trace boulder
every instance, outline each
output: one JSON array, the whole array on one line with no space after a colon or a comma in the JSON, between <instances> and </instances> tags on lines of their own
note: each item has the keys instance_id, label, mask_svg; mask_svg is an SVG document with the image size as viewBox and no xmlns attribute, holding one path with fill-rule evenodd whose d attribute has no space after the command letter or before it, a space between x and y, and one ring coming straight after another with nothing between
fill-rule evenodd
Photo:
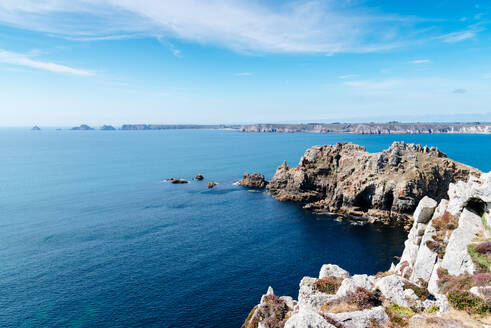
<instances>
[{"instance_id":1,"label":"boulder","mask_svg":"<svg viewBox=\"0 0 491 328\"><path fill-rule=\"evenodd\" d=\"M356 288L361 287L369 290L373 289L374 279L365 274L361 275L354 275L351 277L344 279L341 285L336 294L336 297L341 297L345 296L349 292L355 292Z\"/></svg>"},{"instance_id":2,"label":"boulder","mask_svg":"<svg viewBox=\"0 0 491 328\"><path fill-rule=\"evenodd\" d=\"M434 212L434 211L438 204L436 201L431 198L427 196L425 196L420 200L416 209L413 215L414 221L418 223L422 223L426 224L431 218Z\"/></svg>"},{"instance_id":3,"label":"boulder","mask_svg":"<svg viewBox=\"0 0 491 328\"><path fill-rule=\"evenodd\" d=\"M200 181L204 179L204 176L201 174L197 174L194 179Z\"/></svg>"},{"instance_id":4,"label":"boulder","mask_svg":"<svg viewBox=\"0 0 491 328\"><path fill-rule=\"evenodd\" d=\"M479 232L485 230L480 216L473 212L465 208L459 218L459 223L457 229L454 230L449 239L441 265L444 268L448 270L449 274L457 276L458 275L466 273L473 274L475 270L474 264L467 250L467 247Z\"/></svg>"},{"instance_id":5,"label":"boulder","mask_svg":"<svg viewBox=\"0 0 491 328\"><path fill-rule=\"evenodd\" d=\"M287 320L285 324L284 328L336 328L336 327L327 322L322 316L315 312L306 310L304 311L300 311L292 315L292 317Z\"/></svg>"},{"instance_id":6,"label":"boulder","mask_svg":"<svg viewBox=\"0 0 491 328\"><path fill-rule=\"evenodd\" d=\"M216 186L218 184L216 182L212 181L211 180L208 184L208 188L210 189Z\"/></svg>"},{"instance_id":7,"label":"boulder","mask_svg":"<svg viewBox=\"0 0 491 328\"><path fill-rule=\"evenodd\" d=\"M319 279L326 277L332 276L336 277L345 278L349 277L349 272L334 264L324 264L321 268L319 274Z\"/></svg>"},{"instance_id":8,"label":"boulder","mask_svg":"<svg viewBox=\"0 0 491 328\"><path fill-rule=\"evenodd\" d=\"M305 309L313 311L318 311L322 305L331 300L335 298L335 295L328 294L318 291L315 287L315 283L317 279L309 277L304 277L301 281L299 285L300 286L299 290L298 299L298 306L301 311Z\"/></svg>"},{"instance_id":9,"label":"boulder","mask_svg":"<svg viewBox=\"0 0 491 328\"><path fill-rule=\"evenodd\" d=\"M389 318L382 306L372 308L360 311L348 312L333 314L329 313L328 315L342 324L346 328L362 328L371 327L375 322L382 327L389 323Z\"/></svg>"},{"instance_id":10,"label":"boulder","mask_svg":"<svg viewBox=\"0 0 491 328\"><path fill-rule=\"evenodd\" d=\"M251 174L245 173L243 177L239 182L238 185L247 187L252 188L263 188L266 186L267 182L262 174L258 173L253 173Z\"/></svg>"},{"instance_id":11,"label":"boulder","mask_svg":"<svg viewBox=\"0 0 491 328\"><path fill-rule=\"evenodd\" d=\"M375 288L380 290L385 297L389 299L393 302L401 306L409 306L409 304L405 297L404 290L404 282L407 280L402 277L396 274L381 278L376 281Z\"/></svg>"}]
</instances>

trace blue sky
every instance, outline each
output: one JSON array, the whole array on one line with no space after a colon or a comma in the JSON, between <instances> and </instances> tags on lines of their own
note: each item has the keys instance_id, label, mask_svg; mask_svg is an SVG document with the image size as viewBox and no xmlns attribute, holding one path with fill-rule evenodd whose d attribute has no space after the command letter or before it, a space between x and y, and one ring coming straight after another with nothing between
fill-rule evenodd
<instances>
[{"instance_id":1,"label":"blue sky","mask_svg":"<svg viewBox=\"0 0 491 328\"><path fill-rule=\"evenodd\" d=\"M491 1L414 1L304 0L290 1L186 0L0 0L0 125L5 126L102 124L147 123L251 123L260 122L409 121L491 120Z\"/></svg>"}]
</instances>

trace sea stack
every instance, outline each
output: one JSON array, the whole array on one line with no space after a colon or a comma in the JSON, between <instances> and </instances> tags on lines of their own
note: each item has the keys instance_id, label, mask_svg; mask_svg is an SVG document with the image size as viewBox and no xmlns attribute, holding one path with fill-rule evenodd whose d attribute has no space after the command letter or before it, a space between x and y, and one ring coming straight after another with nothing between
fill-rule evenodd
<instances>
[{"instance_id":1,"label":"sea stack","mask_svg":"<svg viewBox=\"0 0 491 328\"><path fill-rule=\"evenodd\" d=\"M263 175L259 173L254 173L250 174L246 173L242 176L244 177L239 181L238 185L247 187L252 188L264 188L268 182L265 180L264 175Z\"/></svg>"}]
</instances>

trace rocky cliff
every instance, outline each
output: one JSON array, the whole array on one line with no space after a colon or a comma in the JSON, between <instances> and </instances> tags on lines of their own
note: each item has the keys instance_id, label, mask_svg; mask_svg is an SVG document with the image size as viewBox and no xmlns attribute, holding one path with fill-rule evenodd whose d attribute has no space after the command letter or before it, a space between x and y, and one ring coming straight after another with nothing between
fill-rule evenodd
<instances>
[{"instance_id":1,"label":"rocky cliff","mask_svg":"<svg viewBox=\"0 0 491 328\"><path fill-rule=\"evenodd\" d=\"M399 263L385 272L372 276L361 274L352 275L336 265L329 264L322 266L318 278L304 277L301 281L297 300L287 297L277 297L271 287L245 321L242 328L263 328L267 327L304 328L311 327L322 328L343 327L347 328L390 327L490 327L491 318L491 172L477 178L472 176L465 182L451 183L448 190L448 198L438 202L428 197L422 199L415 210L413 224L405 244L405 248Z\"/></svg>"},{"instance_id":2,"label":"rocky cliff","mask_svg":"<svg viewBox=\"0 0 491 328\"><path fill-rule=\"evenodd\" d=\"M449 184L459 180L467 180L470 175L479 176L480 171L450 159L437 149L401 142L394 142L391 147L379 153L368 153L364 147L350 143L339 143L335 145L315 146L307 150L296 168L288 167L285 162L279 167L267 187L278 200L302 202L306 203L305 207L313 210L330 212L342 215L388 219L409 219L419 201L426 195L438 201L445 197Z\"/></svg>"},{"instance_id":3,"label":"rocky cliff","mask_svg":"<svg viewBox=\"0 0 491 328\"><path fill-rule=\"evenodd\" d=\"M333 123L329 124L323 123L293 124L259 124L245 125L238 128L238 132L255 132L278 133L293 133L298 132L321 133L341 133L364 134L434 134L449 133L458 134L462 133L473 134L491 134L491 124L487 123L407 123L391 122L389 123Z\"/></svg>"}]
</instances>

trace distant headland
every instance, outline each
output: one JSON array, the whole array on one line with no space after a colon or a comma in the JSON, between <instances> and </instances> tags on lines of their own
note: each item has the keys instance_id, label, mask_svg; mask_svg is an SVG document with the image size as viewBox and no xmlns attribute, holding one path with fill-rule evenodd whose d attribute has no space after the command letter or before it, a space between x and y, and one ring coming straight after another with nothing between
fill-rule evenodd
<instances>
[{"instance_id":1,"label":"distant headland","mask_svg":"<svg viewBox=\"0 0 491 328\"><path fill-rule=\"evenodd\" d=\"M491 134L491 122L465 122L445 123L439 122L429 123L416 122L418 123L404 123L394 121L385 123L376 123L372 122L368 123L313 123L291 124L248 124L244 125L232 124L219 124L211 125L189 124L124 124L119 127L111 125L104 125L96 128L103 131L126 130L140 131L144 130L172 130L185 129L234 130L239 132L260 133L316 133L337 134L337 133L378 135L383 134L387 135L392 134ZM82 124L69 129L86 131L97 129L86 124ZM39 129L36 125L33 130Z\"/></svg>"}]
</instances>

